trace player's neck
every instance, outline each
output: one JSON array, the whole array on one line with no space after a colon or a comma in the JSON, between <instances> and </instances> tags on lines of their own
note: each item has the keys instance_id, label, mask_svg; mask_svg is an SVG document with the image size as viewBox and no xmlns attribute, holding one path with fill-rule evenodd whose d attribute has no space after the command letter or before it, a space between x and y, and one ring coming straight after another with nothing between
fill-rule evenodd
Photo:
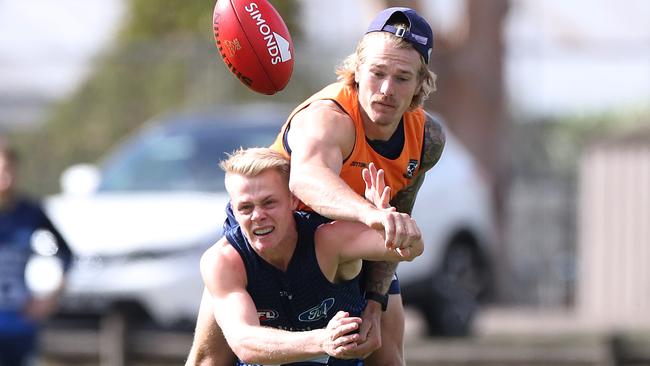
<instances>
[{"instance_id":1,"label":"player's neck","mask_svg":"<svg viewBox=\"0 0 650 366\"><path fill-rule=\"evenodd\" d=\"M295 251L297 244L298 235L296 230L289 230L286 237L280 242L276 248L262 253L257 253L270 264L282 271L286 271Z\"/></svg>"},{"instance_id":2,"label":"player's neck","mask_svg":"<svg viewBox=\"0 0 650 366\"><path fill-rule=\"evenodd\" d=\"M388 141L392 137L396 130L399 125L399 119L397 122L389 125L385 125L379 124L372 122L364 122L364 127L366 138L373 140Z\"/></svg>"},{"instance_id":3,"label":"player's neck","mask_svg":"<svg viewBox=\"0 0 650 366\"><path fill-rule=\"evenodd\" d=\"M395 132L399 125L400 121L399 119L392 123L385 123L375 122L371 120L366 114L362 116L366 138L371 140L375 140L388 141Z\"/></svg>"}]
</instances>

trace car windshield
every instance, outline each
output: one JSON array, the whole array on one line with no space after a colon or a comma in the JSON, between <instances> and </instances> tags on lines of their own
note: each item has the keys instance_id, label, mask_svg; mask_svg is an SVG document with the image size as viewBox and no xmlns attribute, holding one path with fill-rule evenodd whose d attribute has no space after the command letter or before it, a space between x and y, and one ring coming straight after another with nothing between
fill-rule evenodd
<instances>
[{"instance_id":1,"label":"car windshield","mask_svg":"<svg viewBox=\"0 0 650 366\"><path fill-rule=\"evenodd\" d=\"M240 147L269 146L272 142L279 129L279 125L228 127L214 123L209 124L181 124L160 125L137 137L129 142L103 164L102 175L99 191L224 191L224 173L217 164L229 153Z\"/></svg>"}]
</instances>

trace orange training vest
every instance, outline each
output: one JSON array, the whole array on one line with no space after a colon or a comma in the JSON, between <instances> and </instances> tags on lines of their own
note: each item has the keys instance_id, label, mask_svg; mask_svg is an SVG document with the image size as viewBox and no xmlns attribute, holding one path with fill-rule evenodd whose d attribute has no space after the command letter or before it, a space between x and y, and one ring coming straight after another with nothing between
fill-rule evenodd
<instances>
[{"instance_id":1,"label":"orange training vest","mask_svg":"<svg viewBox=\"0 0 650 366\"><path fill-rule=\"evenodd\" d=\"M356 132L355 143L351 155L344 160L340 176L355 192L364 196L365 186L361 173L363 168L368 166L369 162L374 162L377 167L384 170L386 184L391 187L391 199L398 192L410 183L413 178L418 174L422 152L424 134L425 116L422 108L406 112L403 117L404 134L405 138L403 150L397 159L388 159L378 153L367 143L356 90L341 83L333 83L316 93L293 110L271 147L289 157L290 156L283 143L285 132L288 128L294 115L316 100L331 100L336 102L350 117L354 123Z\"/></svg>"}]
</instances>

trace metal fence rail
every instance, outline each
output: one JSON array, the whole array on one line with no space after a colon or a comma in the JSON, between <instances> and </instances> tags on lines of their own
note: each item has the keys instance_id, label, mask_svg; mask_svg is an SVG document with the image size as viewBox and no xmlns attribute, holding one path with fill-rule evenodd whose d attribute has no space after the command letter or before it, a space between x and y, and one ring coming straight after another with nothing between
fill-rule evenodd
<instances>
[{"instance_id":1,"label":"metal fence rail","mask_svg":"<svg viewBox=\"0 0 650 366\"><path fill-rule=\"evenodd\" d=\"M504 365L556 365L575 366L579 365L602 366L650 365L650 335L645 333L612 335L590 334L536 334L532 332L524 335L497 335L450 339L428 338L408 338L406 344L407 366L431 366L474 365L481 366ZM42 339L43 366L75 365L124 366L145 365L149 366L180 365L184 363L192 340L192 333L141 329L129 329L127 322L117 314L112 314L102 321L99 330L78 330L58 328L45 329Z\"/></svg>"}]
</instances>

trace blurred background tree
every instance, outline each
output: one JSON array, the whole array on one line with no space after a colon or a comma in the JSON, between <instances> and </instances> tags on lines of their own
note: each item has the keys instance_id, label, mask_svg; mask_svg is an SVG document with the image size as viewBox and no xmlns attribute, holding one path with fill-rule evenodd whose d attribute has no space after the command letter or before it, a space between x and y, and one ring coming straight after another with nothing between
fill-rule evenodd
<instances>
[{"instance_id":1,"label":"blurred background tree","mask_svg":"<svg viewBox=\"0 0 650 366\"><path fill-rule=\"evenodd\" d=\"M609 134L650 122L647 99L641 101L638 110L630 110L629 104L598 104L598 108L565 107L582 99L569 97L616 94L634 89L634 80L647 81L647 71L636 72L631 79L629 70L648 70L631 60L647 61L647 34L642 2L624 6L614 2L600 2L598 7L550 2L493 0L489 1L367 0L323 7L324 2L304 0L271 1L289 25L297 55L293 76L286 89L270 98L248 90L227 71L213 43L211 17L215 0L183 3L171 0L123 0L126 5L122 27L116 40L95 59L92 74L67 98L48 109L45 122L37 128L13 131L23 153L25 186L39 197L58 191L58 178L65 167L78 162L95 162L112 144L155 116L174 110L258 100L295 103L333 79L334 64L353 50L353 43L379 9L388 6L410 6L428 12L436 36L431 68L438 74L438 90L427 102L426 107L441 114L449 127L470 150L485 170L485 177L492 186L501 221L502 237L496 248L500 277L515 283L506 286L514 302L540 304L570 304L575 274L576 167L583 148L594 135ZM457 18L435 6L442 3L458 7ZM326 27L312 26L309 20L336 23ZM565 101L563 109L551 110L557 98ZM557 65L582 65L570 73ZM522 104L532 88L532 107ZM587 19L597 19L603 19L592 29ZM515 73L516 84L510 80L513 68L527 77ZM359 20L359 28L345 27ZM584 14L571 6L584 7ZM308 25L299 30L299 20Z\"/></svg>"},{"instance_id":2,"label":"blurred background tree","mask_svg":"<svg viewBox=\"0 0 650 366\"><path fill-rule=\"evenodd\" d=\"M69 165L81 162L94 162L115 142L155 116L177 109L199 108L222 103L238 103L268 97L256 94L243 87L226 69L215 46L212 31L212 16L215 0L194 1L181 3L175 0L128 0L125 20L113 46L105 50L97 59L92 73L69 98L57 103L48 114L42 128L26 132L17 130L13 136L22 148L24 164L23 183L27 190L41 196L59 191L58 179L61 172ZM296 17L300 10L298 2L294 0L270 1L285 20L295 43L300 41L300 31ZM275 101L294 101L302 89L296 86L288 88L293 93L280 93L273 97Z\"/></svg>"}]
</instances>

